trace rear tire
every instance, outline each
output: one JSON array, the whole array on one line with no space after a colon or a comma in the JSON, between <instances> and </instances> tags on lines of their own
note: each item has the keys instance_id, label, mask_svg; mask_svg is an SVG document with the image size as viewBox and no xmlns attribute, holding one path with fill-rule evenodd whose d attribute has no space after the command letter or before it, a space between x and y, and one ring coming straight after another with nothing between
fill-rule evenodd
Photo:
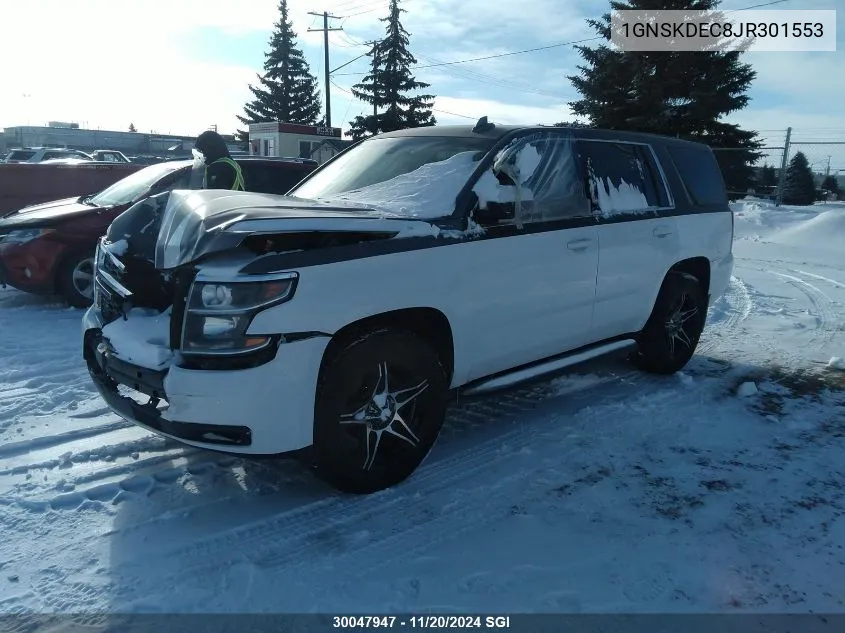
<instances>
[{"instance_id":1,"label":"rear tire","mask_svg":"<svg viewBox=\"0 0 845 633\"><path fill-rule=\"evenodd\" d=\"M93 300L94 278L94 258L92 253L77 253L67 258L61 265L57 279L57 289L62 296L72 307L81 308L86 308L90 306Z\"/></svg>"},{"instance_id":2,"label":"rear tire","mask_svg":"<svg viewBox=\"0 0 845 633\"><path fill-rule=\"evenodd\" d=\"M685 366L693 356L705 324L708 305L707 295L698 279L686 273L669 272L660 290L651 315L638 340L638 350L630 357L635 365L646 372L664 375L674 374Z\"/></svg>"},{"instance_id":3,"label":"rear tire","mask_svg":"<svg viewBox=\"0 0 845 633\"><path fill-rule=\"evenodd\" d=\"M317 390L312 457L319 476L343 493L366 494L386 489L403 481L413 473L429 453L444 423L448 392L448 378L438 355L426 341L409 332L383 329L371 332L349 343L326 361Z\"/></svg>"}]
</instances>

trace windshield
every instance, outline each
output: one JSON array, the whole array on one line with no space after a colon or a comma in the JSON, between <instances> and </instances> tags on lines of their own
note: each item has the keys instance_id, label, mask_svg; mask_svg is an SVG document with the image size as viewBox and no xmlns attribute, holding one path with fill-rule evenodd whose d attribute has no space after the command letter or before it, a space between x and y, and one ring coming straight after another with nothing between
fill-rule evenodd
<instances>
[{"instance_id":1,"label":"windshield","mask_svg":"<svg viewBox=\"0 0 845 633\"><path fill-rule=\"evenodd\" d=\"M151 187L165 176L184 166L184 162L173 162L153 165L140 170L124 178L92 197L89 201L92 205L107 207L128 204L138 199L149 191Z\"/></svg>"},{"instance_id":2,"label":"windshield","mask_svg":"<svg viewBox=\"0 0 845 633\"><path fill-rule=\"evenodd\" d=\"M397 193L408 199L427 194L432 186L440 184L440 177L448 172L452 185L449 192L443 192L445 203L447 193L451 196L450 205L477 164L495 142L491 139L474 137L444 137L420 136L415 137L377 138L365 141L346 152L299 186L293 189L289 195L307 199L352 199L362 202L387 203L391 200L382 200L385 194L394 199ZM454 185L461 179L456 191ZM402 213L404 208L396 208L398 212Z\"/></svg>"}]
</instances>

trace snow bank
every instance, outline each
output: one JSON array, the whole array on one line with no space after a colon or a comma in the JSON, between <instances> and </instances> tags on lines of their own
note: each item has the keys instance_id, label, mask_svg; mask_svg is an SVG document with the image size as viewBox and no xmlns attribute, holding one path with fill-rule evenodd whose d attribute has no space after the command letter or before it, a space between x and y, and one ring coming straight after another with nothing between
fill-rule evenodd
<instances>
[{"instance_id":1,"label":"snow bank","mask_svg":"<svg viewBox=\"0 0 845 633\"><path fill-rule=\"evenodd\" d=\"M845 371L845 357L832 357L828 363L828 367L832 369L841 370Z\"/></svg>"},{"instance_id":2,"label":"snow bank","mask_svg":"<svg viewBox=\"0 0 845 633\"><path fill-rule=\"evenodd\" d=\"M444 161L427 164L413 171L374 185L317 199L321 202L362 202L371 207L383 208L389 212L419 218L436 218L450 215L454 210L455 199L471 175L478 163L472 159L478 152L462 152Z\"/></svg>"},{"instance_id":3,"label":"snow bank","mask_svg":"<svg viewBox=\"0 0 845 633\"><path fill-rule=\"evenodd\" d=\"M833 210L823 211L810 219L793 225L770 237L770 241L788 246L815 247L823 245L840 249L845 237L845 209L834 209Z\"/></svg>"},{"instance_id":4,"label":"snow bank","mask_svg":"<svg viewBox=\"0 0 845 633\"><path fill-rule=\"evenodd\" d=\"M170 309L162 313L149 309L134 308L128 313L126 319L119 319L103 327L103 336L108 339L117 355L127 361L151 369L161 369L169 363L173 355L169 345L170 327Z\"/></svg>"},{"instance_id":5,"label":"snow bank","mask_svg":"<svg viewBox=\"0 0 845 633\"><path fill-rule=\"evenodd\" d=\"M755 241L766 239L779 232L790 228L800 226L818 216L827 210L834 211L833 205L815 206L784 206L778 207L771 202L750 197L740 201L731 203L730 206L734 213L735 221L735 236L740 239L749 239ZM843 207L839 212L845 211Z\"/></svg>"},{"instance_id":6,"label":"snow bank","mask_svg":"<svg viewBox=\"0 0 845 633\"><path fill-rule=\"evenodd\" d=\"M753 382L744 382L738 387L737 392L738 397L749 397L754 395L758 393L757 385Z\"/></svg>"}]
</instances>

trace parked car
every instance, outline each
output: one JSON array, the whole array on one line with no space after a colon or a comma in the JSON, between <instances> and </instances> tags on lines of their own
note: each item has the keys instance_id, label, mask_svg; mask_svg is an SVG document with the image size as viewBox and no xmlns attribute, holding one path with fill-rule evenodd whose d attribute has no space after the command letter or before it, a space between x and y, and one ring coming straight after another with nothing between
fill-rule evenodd
<instances>
[{"instance_id":1,"label":"parked car","mask_svg":"<svg viewBox=\"0 0 845 633\"><path fill-rule=\"evenodd\" d=\"M90 155L78 150L62 148L19 148L11 151L3 161L7 163L40 163L48 160L59 159L78 159L90 161L94 159Z\"/></svg>"},{"instance_id":2,"label":"parked car","mask_svg":"<svg viewBox=\"0 0 845 633\"><path fill-rule=\"evenodd\" d=\"M121 152L116 150L104 150L96 150L90 154L95 161L109 162L126 163L132 162Z\"/></svg>"},{"instance_id":3,"label":"parked car","mask_svg":"<svg viewBox=\"0 0 845 633\"><path fill-rule=\"evenodd\" d=\"M732 269L733 218L717 162L709 147L673 138L592 129L496 126L482 119L475 126L427 127L387 133L360 142L330 160L284 196L208 191L159 194L131 208L110 226L96 253L96 300L83 319L83 350L92 380L112 410L142 427L192 446L244 454L300 453L335 487L346 492L369 493L405 480L429 453L441 429L450 392L481 394L606 354L626 354L645 371L668 375L682 369L692 356L705 324L707 309L727 288Z\"/></svg>"},{"instance_id":4,"label":"parked car","mask_svg":"<svg viewBox=\"0 0 845 633\"><path fill-rule=\"evenodd\" d=\"M129 207L145 197L175 188L190 186L193 161L173 161L150 166L133 173L94 195L75 197L27 207L6 215L0 221L0 282L28 292L43 294L60 293L71 306L84 307L90 305L93 295L93 257L98 238L104 235L109 224ZM316 167L317 162L294 159L275 161L248 158L238 160L244 171L247 188L252 191L267 193L284 193Z\"/></svg>"}]
</instances>

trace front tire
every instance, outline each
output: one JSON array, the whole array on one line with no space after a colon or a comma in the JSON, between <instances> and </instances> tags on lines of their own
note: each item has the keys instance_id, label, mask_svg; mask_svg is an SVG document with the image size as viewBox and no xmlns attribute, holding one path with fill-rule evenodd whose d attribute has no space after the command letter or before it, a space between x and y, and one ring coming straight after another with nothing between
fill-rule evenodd
<instances>
[{"instance_id":1,"label":"front tire","mask_svg":"<svg viewBox=\"0 0 845 633\"><path fill-rule=\"evenodd\" d=\"M708 305L707 295L698 279L686 273L669 272L660 290L651 315L638 340L638 348L631 358L635 365L646 372L664 375L674 374L685 366L693 356L705 324Z\"/></svg>"},{"instance_id":2,"label":"front tire","mask_svg":"<svg viewBox=\"0 0 845 633\"><path fill-rule=\"evenodd\" d=\"M429 453L443 425L448 397L448 378L438 355L428 343L414 333L392 330L377 330L350 342L327 360L318 386L315 413L313 460L319 475L336 489L346 493L367 494L388 488L403 481L413 473Z\"/></svg>"},{"instance_id":3,"label":"front tire","mask_svg":"<svg viewBox=\"0 0 845 633\"><path fill-rule=\"evenodd\" d=\"M93 302L94 278L94 261L93 254L87 253L79 253L71 256L64 261L59 270L57 281L57 287L60 294L72 307L81 308L87 308Z\"/></svg>"}]
</instances>

